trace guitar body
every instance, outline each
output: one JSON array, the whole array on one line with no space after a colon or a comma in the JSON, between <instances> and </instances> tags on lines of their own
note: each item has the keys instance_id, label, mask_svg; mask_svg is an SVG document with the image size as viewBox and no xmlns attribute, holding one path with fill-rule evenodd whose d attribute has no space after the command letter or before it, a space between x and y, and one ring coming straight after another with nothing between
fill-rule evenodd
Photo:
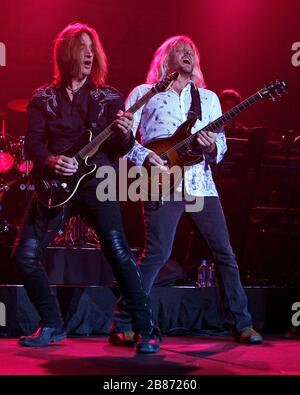
<instances>
[{"instance_id":1,"label":"guitar body","mask_svg":"<svg viewBox=\"0 0 300 395\"><path fill-rule=\"evenodd\" d=\"M191 135L191 131L197 119L191 119L186 121L181 125L171 137L158 139L150 142L150 143L145 145L145 147L153 151L163 159L167 161L168 168L176 165L182 167L186 165L194 163L201 160L203 156L202 153L197 154L186 147L183 141Z\"/></svg>"},{"instance_id":2,"label":"guitar body","mask_svg":"<svg viewBox=\"0 0 300 395\"><path fill-rule=\"evenodd\" d=\"M182 181L183 173L182 171L183 167L202 160L203 156L202 151L197 153L195 149L191 150L191 145L188 146L183 142L192 135L191 131L196 121L196 118L185 121L171 137L158 139L146 144L145 147L153 151L163 159L167 161L166 170L162 170L158 172L152 169L146 186L148 195L152 200L157 200L170 194Z\"/></svg>"},{"instance_id":3,"label":"guitar body","mask_svg":"<svg viewBox=\"0 0 300 395\"><path fill-rule=\"evenodd\" d=\"M78 161L78 168L77 172L69 176L61 176L47 170L47 169L42 172L37 174L34 181L35 190L39 201L45 206L49 208L59 207L68 202L73 197L81 182L83 180L97 169L97 165L87 163L88 157L84 160L81 160L76 157ZM59 153L68 157L74 157L92 138L92 133L88 131L79 136L79 138L71 147L64 151Z\"/></svg>"}]
</instances>

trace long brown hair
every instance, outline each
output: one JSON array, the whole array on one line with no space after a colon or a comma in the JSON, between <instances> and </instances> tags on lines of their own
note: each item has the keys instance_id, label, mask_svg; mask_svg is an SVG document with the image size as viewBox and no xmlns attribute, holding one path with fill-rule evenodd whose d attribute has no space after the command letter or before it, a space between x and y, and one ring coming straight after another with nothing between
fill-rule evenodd
<instances>
[{"instance_id":1,"label":"long brown hair","mask_svg":"<svg viewBox=\"0 0 300 395\"><path fill-rule=\"evenodd\" d=\"M55 40L54 45L53 59L54 61L54 83L57 87L63 83L69 83L70 79L78 74L79 70L79 52L81 44L81 36L83 32L90 36L93 46L94 52L94 58L92 66L91 75L92 80L97 87L104 85L107 73L107 58L102 45L100 42L97 32L92 28L86 24L78 23L73 23L65 27L58 35Z\"/></svg>"},{"instance_id":2,"label":"long brown hair","mask_svg":"<svg viewBox=\"0 0 300 395\"><path fill-rule=\"evenodd\" d=\"M169 57L173 49L181 42L189 44L192 48L194 53L195 58L195 62L194 67L191 78L195 83L197 87L201 87L204 88L205 86L204 78L200 66L200 57L199 52L196 46L192 40L187 36L181 35L171 37L164 41L160 47L156 51L154 55L146 78L146 82L150 84L154 84L166 77L168 73L168 67Z\"/></svg>"}]
</instances>

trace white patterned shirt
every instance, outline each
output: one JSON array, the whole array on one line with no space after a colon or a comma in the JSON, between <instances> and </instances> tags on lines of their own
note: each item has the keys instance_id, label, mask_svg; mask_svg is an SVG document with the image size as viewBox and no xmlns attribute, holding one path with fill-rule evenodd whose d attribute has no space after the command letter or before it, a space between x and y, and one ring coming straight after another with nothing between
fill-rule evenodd
<instances>
[{"instance_id":1,"label":"white patterned shirt","mask_svg":"<svg viewBox=\"0 0 300 395\"><path fill-rule=\"evenodd\" d=\"M155 139L170 137L182 123L186 121L191 104L191 88L192 81L186 85L179 95L175 90L171 89L166 92L159 93L154 96L134 114L133 133L135 134L140 127L141 143L146 144ZM191 166L184 174L184 184L187 195L195 196L218 196L209 163L219 163L222 159L227 149L225 134L222 132L217 134L216 145L216 155L204 154L204 160ZM192 133L196 132L219 117L222 113L218 97L214 92L202 88L198 88L200 95L202 114L202 121L198 119L193 128ZM126 158L130 160L136 165L142 165L146 157L151 151L136 141L134 147L127 153ZM147 84L143 84L133 89L126 101L126 106L127 110L131 106L151 89L152 85ZM177 191L181 191L181 186L178 186Z\"/></svg>"}]
</instances>

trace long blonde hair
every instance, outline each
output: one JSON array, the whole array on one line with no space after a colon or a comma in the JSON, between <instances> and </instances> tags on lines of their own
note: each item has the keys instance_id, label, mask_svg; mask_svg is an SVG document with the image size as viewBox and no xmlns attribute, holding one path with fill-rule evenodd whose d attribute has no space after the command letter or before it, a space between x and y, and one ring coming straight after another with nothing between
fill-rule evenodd
<instances>
[{"instance_id":1,"label":"long blonde hair","mask_svg":"<svg viewBox=\"0 0 300 395\"><path fill-rule=\"evenodd\" d=\"M146 83L154 84L166 77L168 73L168 69L169 57L172 50L176 47L178 43L185 43L189 44L192 48L194 53L195 61L194 67L192 73L191 79L195 82L196 86L204 88L205 86L204 78L200 66L200 57L199 52L196 46L192 40L187 36L181 35L171 37L164 41L160 47L156 51L152 60L146 79Z\"/></svg>"},{"instance_id":2,"label":"long blonde hair","mask_svg":"<svg viewBox=\"0 0 300 395\"><path fill-rule=\"evenodd\" d=\"M53 59L54 61L54 84L59 85L62 83L68 83L73 76L76 76L79 70L79 56L78 56L81 44L81 36L83 32L90 36L93 46L94 52L94 58L92 66L91 75L92 80L97 87L104 85L105 83L107 72L107 58L96 31L86 24L78 23L74 23L68 25L60 32L55 40L54 45Z\"/></svg>"}]
</instances>

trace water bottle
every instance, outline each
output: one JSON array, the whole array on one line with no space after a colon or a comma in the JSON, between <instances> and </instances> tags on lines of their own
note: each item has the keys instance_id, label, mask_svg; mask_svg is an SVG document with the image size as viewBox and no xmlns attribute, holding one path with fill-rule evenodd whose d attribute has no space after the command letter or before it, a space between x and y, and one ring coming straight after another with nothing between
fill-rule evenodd
<instances>
[{"instance_id":1,"label":"water bottle","mask_svg":"<svg viewBox=\"0 0 300 395\"><path fill-rule=\"evenodd\" d=\"M207 261L202 259L201 264L198 268L198 287L206 287L207 285Z\"/></svg>"},{"instance_id":2,"label":"water bottle","mask_svg":"<svg viewBox=\"0 0 300 395\"><path fill-rule=\"evenodd\" d=\"M217 286L216 275L216 270L215 265L213 262L208 266L207 279L207 287L215 287Z\"/></svg>"}]
</instances>

